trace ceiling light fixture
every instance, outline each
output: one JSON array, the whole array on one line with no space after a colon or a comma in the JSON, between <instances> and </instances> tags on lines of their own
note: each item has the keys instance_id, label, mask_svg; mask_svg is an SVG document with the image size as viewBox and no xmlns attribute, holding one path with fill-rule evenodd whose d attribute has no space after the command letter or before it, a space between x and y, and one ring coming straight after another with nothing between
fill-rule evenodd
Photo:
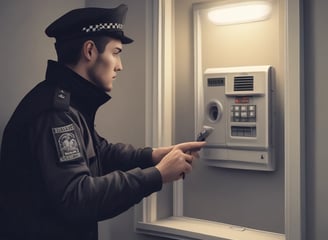
<instances>
[{"instance_id":1,"label":"ceiling light fixture","mask_svg":"<svg viewBox=\"0 0 328 240\"><path fill-rule=\"evenodd\" d=\"M261 21L266 19L270 16L272 9L271 2L266 0L267 1L250 1L235 3L227 4L212 8L208 12L208 17L214 24L219 25L226 25L244 23L257 21Z\"/></svg>"}]
</instances>

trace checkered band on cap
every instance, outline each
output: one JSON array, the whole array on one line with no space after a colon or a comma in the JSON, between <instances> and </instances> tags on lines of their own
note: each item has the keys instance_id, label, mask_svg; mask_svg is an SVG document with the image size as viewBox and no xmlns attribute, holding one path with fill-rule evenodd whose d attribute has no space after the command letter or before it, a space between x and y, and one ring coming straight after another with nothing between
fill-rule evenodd
<instances>
[{"instance_id":1,"label":"checkered band on cap","mask_svg":"<svg viewBox=\"0 0 328 240\"><path fill-rule=\"evenodd\" d=\"M123 28L123 24L117 23L100 23L95 25L91 25L82 28L82 32L96 32L100 31L104 29L118 29L122 30Z\"/></svg>"}]
</instances>

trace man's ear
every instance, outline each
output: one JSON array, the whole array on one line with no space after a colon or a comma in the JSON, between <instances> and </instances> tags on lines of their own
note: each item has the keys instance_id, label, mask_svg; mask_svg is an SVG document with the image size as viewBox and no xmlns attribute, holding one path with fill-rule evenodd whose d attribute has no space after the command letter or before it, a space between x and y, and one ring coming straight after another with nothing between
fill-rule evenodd
<instances>
[{"instance_id":1,"label":"man's ear","mask_svg":"<svg viewBox=\"0 0 328 240\"><path fill-rule=\"evenodd\" d=\"M98 52L94 42L91 40L87 40L89 41L85 41L83 45L81 53L82 53L82 56L80 56L86 59L86 60L91 61L94 56L96 56L97 51Z\"/></svg>"}]
</instances>

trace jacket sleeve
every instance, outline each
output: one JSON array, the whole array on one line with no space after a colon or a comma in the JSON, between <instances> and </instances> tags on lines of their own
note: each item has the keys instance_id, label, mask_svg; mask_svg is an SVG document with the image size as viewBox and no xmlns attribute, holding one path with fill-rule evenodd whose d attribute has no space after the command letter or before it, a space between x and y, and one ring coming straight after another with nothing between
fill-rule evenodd
<instances>
[{"instance_id":1,"label":"jacket sleeve","mask_svg":"<svg viewBox=\"0 0 328 240\"><path fill-rule=\"evenodd\" d=\"M117 170L125 171L130 170L134 168L141 168L143 169L155 166L152 160L152 148L148 147L135 149L132 145L120 143L113 144L107 142L107 140L101 137L96 133L96 148L99 154L102 166L102 170L104 174Z\"/></svg>"},{"instance_id":2,"label":"jacket sleeve","mask_svg":"<svg viewBox=\"0 0 328 240\"><path fill-rule=\"evenodd\" d=\"M93 164L89 161L96 161L88 156L83 130L79 126L66 112L48 112L40 117L31 129L30 133L31 143L31 151L35 152L35 156L40 164L40 170L43 177L45 189L53 205L64 218L75 223L80 222L91 222L103 220L118 215L140 201L145 197L152 193L160 190L162 186L162 180L159 171L154 167L150 167L143 169L139 168L135 168L125 172L117 170L102 176L92 176L89 166Z\"/></svg>"}]
</instances>

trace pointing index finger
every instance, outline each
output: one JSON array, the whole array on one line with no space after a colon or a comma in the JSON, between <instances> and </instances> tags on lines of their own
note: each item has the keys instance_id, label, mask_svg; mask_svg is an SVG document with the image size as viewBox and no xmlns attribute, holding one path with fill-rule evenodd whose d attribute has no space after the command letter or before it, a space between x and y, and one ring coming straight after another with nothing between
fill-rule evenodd
<instances>
[{"instance_id":1,"label":"pointing index finger","mask_svg":"<svg viewBox=\"0 0 328 240\"><path fill-rule=\"evenodd\" d=\"M205 142L201 142L196 141L192 142L187 142L181 143L176 145L175 147L179 149L183 152L194 151L198 151L207 143Z\"/></svg>"}]
</instances>

